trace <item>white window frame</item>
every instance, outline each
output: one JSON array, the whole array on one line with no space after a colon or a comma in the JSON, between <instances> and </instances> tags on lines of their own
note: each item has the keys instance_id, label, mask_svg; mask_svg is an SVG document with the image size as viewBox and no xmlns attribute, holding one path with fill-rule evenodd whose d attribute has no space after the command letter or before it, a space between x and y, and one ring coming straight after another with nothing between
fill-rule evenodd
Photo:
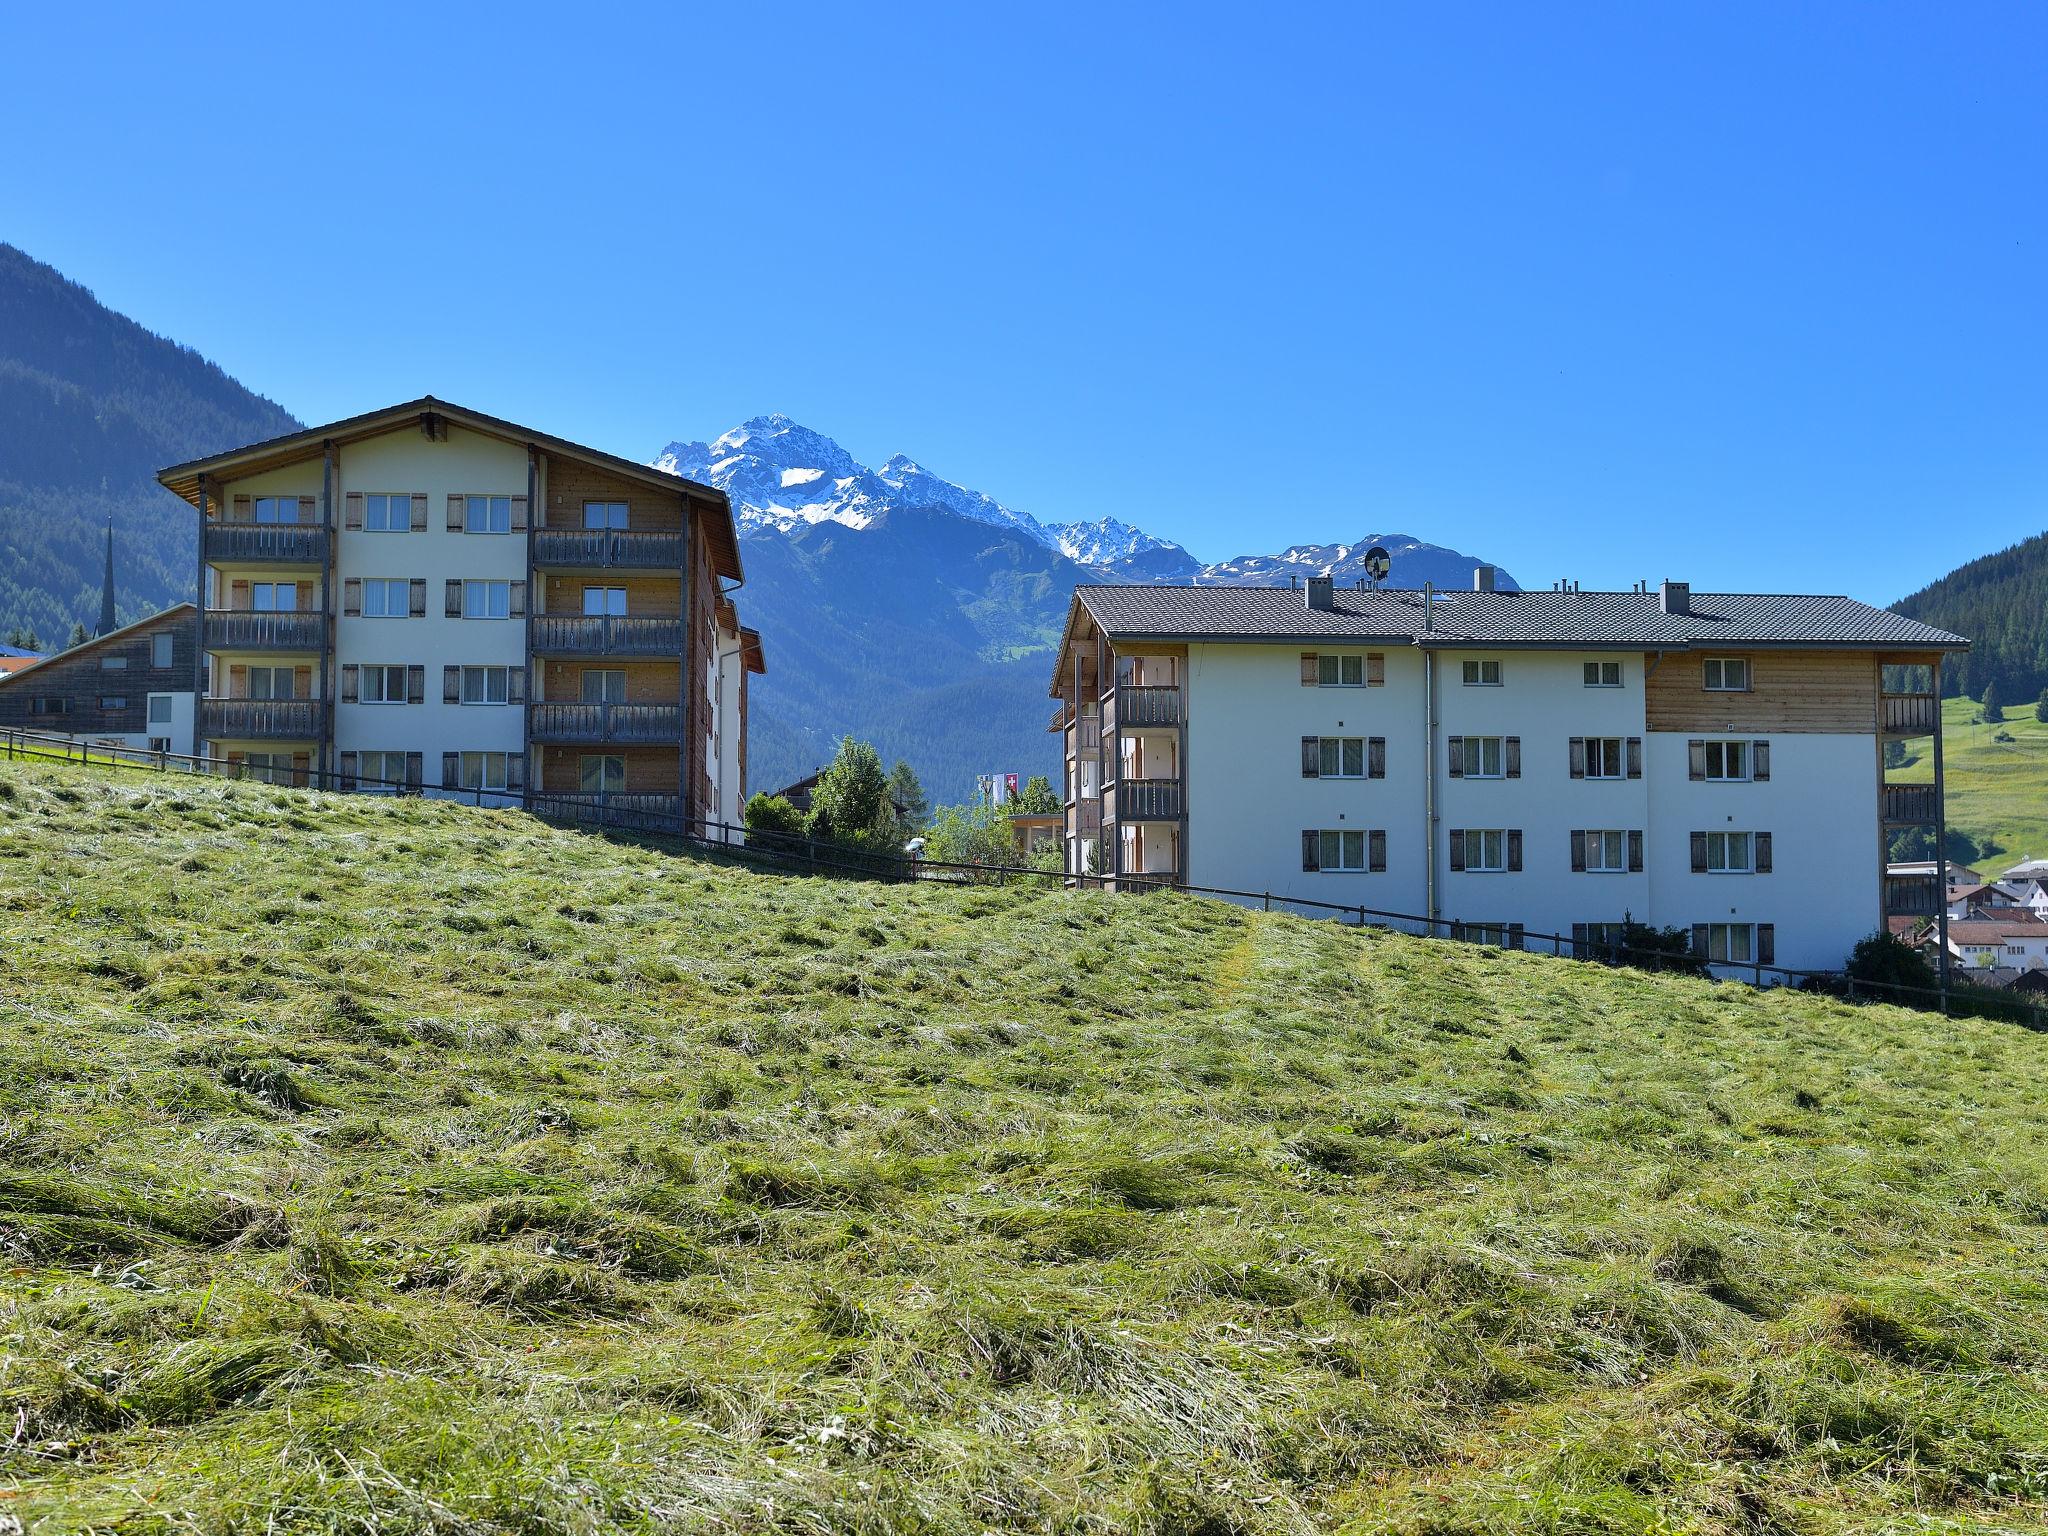
<instances>
[{"instance_id":1,"label":"white window frame","mask_svg":"<svg viewBox=\"0 0 2048 1536\"><path fill-rule=\"evenodd\" d=\"M586 500L583 504L583 526L585 530L625 530L628 526L630 514L630 504L625 502L594 500ZM595 513L598 520L592 521Z\"/></svg>"},{"instance_id":2,"label":"white window frame","mask_svg":"<svg viewBox=\"0 0 2048 1536\"><path fill-rule=\"evenodd\" d=\"M586 753L579 756L579 791L583 793L623 793L625 786L625 760L623 754L609 753ZM588 765L593 762L600 763L600 776L599 787L595 789L588 788ZM603 782L613 776L608 771L611 764L618 764L617 789L606 789Z\"/></svg>"},{"instance_id":3,"label":"white window frame","mask_svg":"<svg viewBox=\"0 0 2048 1536\"><path fill-rule=\"evenodd\" d=\"M1585 855L1585 871L1591 873L1627 873L1627 831L1611 829L1588 829L1583 832Z\"/></svg>"},{"instance_id":4,"label":"white window frame","mask_svg":"<svg viewBox=\"0 0 2048 1536\"><path fill-rule=\"evenodd\" d=\"M264 581L251 583L250 590L251 612L298 612L298 582L294 581ZM289 593L290 605L284 608L277 605L279 593Z\"/></svg>"},{"instance_id":5,"label":"white window frame","mask_svg":"<svg viewBox=\"0 0 2048 1536\"><path fill-rule=\"evenodd\" d=\"M1586 779L1617 780L1626 778L1627 770L1626 742L1624 738L1610 737L1586 737L1585 741L1586 755ZM1607 772L1607 750L1610 746L1613 750L1612 759L1614 771Z\"/></svg>"},{"instance_id":6,"label":"white window frame","mask_svg":"<svg viewBox=\"0 0 2048 1536\"><path fill-rule=\"evenodd\" d=\"M587 668L582 672L579 684L580 701L587 704L625 703L627 682L624 669L608 668ZM600 679L607 680L598 687L598 697L591 697L592 683ZM615 679L617 686L616 696L612 693L609 681Z\"/></svg>"},{"instance_id":7,"label":"white window frame","mask_svg":"<svg viewBox=\"0 0 2048 1536\"><path fill-rule=\"evenodd\" d=\"M465 790L504 791L509 787L508 763L510 754L504 751L464 751L459 754L459 787Z\"/></svg>"},{"instance_id":8,"label":"white window frame","mask_svg":"<svg viewBox=\"0 0 2048 1536\"><path fill-rule=\"evenodd\" d=\"M1369 756L1367 737L1319 737L1319 777L1329 779L1363 779L1369 776ZM1347 752L1356 750L1356 767L1352 769L1345 766Z\"/></svg>"},{"instance_id":9,"label":"white window frame","mask_svg":"<svg viewBox=\"0 0 2048 1536\"><path fill-rule=\"evenodd\" d=\"M174 695L170 693L153 692L147 695L146 716L146 723L150 725L162 725L171 723L174 710Z\"/></svg>"},{"instance_id":10,"label":"white window frame","mask_svg":"<svg viewBox=\"0 0 2048 1536\"><path fill-rule=\"evenodd\" d=\"M245 697L252 700L277 700L290 701L297 698L297 686L296 667L288 664L259 664L248 666L245 675ZM276 691L280 675L287 691L283 693ZM259 677L263 680L264 692L257 691Z\"/></svg>"},{"instance_id":11,"label":"white window frame","mask_svg":"<svg viewBox=\"0 0 2048 1536\"><path fill-rule=\"evenodd\" d=\"M1747 831L1722 830L1706 832L1707 865L1706 872L1710 874L1749 874L1754 872L1754 835ZM1734 859L1739 850L1742 863L1736 864Z\"/></svg>"},{"instance_id":12,"label":"white window frame","mask_svg":"<svg viewBox=\"0 0 2048 1536\"><path fill-rule=\"evenodd\" d=\"M408 669L405 664L364 664L359 667L358 702L368 705L406 705L409 696ZM389 697L391 679L396 677L397 697Z\"/></svg>"},{"instance_id":13,"label":"white window frame","mask_svg":"<svg viewBox=\"0 0 2048 1536\"><path fill-rule=\"evenodd\" d=\"M1462 941L1505 950L1513 947L1513 925L1507 923L1461 922L1456 925Z\"/></svg>"},{"instance_id":14,"label":"white window frame","mask_svg":"<svg viewBox=\"0 0 2048 1536\"><path fill-rule=\"evenodd\" d=\"M581 601L584 616L625 616L627 607L627 587L590 584L582 588ZM599 606L593 608L592 602L594 598L599 600Z\"/></svg>"},{"instance_id":15,"label":"white window frame","mask_svg":"<svg viewBox=\"0 0 2048 1536\"><path fill-rule=\"evenodd\" d=\"M1583 664L1584 686L1596 688L1619 688L1623 686L1620 660L1590 660Z\"/></svg>"},{"instance_id":16,"label":"white window frame","mask_svg":"<svg viewBox=\"0 0 2048 1536\"><path fill-rule=\"evenodd\" d=\"M1462 829L1465 841L1464 873L1506 873L1507 829L1498 829ZM1488 857L1488 840L1491 840L1491 858Z\"/></svg>"},{"instance_id":17,"label":"white window frame","mask_svg":"<svg viewBox=\"0 0 2048 1536\"><path fill-rule=\"evenodd\" d=\"M101 711L108 713L123 712L129 708L129 696L124 694L100 695L97 703Z\"/></svg>"},{"instance_id":18,"label":"white window frame","mask_svg":"<svg viewBox=\"0 0 2048 1536\"><path fill-rule=\"evenodd\" d=\"M406 781L406 754L401 751L372 751L358 753L358 789L366 793L397 794Z\"/></svg>"},{"instance_id":19,"label":"white window frame","mask_svg":"<svg viewBox=\"0 0 2048 1536\"><path fill-rule=\"evenodd\" d=\"M1708 962L1715 964L1744 965L1754 963L1755 950L1754 925L1746 923L1709 923L1708 928Z\"/></svg>"},{"instance_id":20,"label":"white window frame","mask_svg":"<svg viewBox=\"0 0 2048 1536\"><path fill-rule=\"evenodd\" d=\"M411 514L412 492L365 493L362 532L412 532ZM383 520L381 524L377 519L381 513Z\"/></svg>"},{"instance_id":21,"label":"white window frame","mask_svg":"<svg viewBox=\"0 0 2048 1536\"><path fill-rule=\"evenodd\" d=\"M273 495L269 496L257 496L252 499L251 514L252 522L263 525L298 525L300 521L300 498L296 495L285 496ZM279 515L288 508L289 516Z\"/></svg>"},{"instance_id":22,"label":"white window frame","mask_svg":"<svg viewBox=\"0 0 2048 1536\"><path fill-rule=\"evenodd\" d=\"M459 703L464 706L503 706L509 704L509 667L489 665L464 665L460 668ZM496 696L492 697L492 681L496 683Z\"/></svg>"},{"instance_id":23,"label":"white window frame","mask_svg":"<svg viewBox=\"0 0 2048 1536\"><path fill-rule=\"evenodd\" d=\"M1497 658L1467 658L1462 661L1461 670L1462 685L1468 687L1502 687L1502 662Z\"/></svg>"},{"instance_id":24,"label":"white window frame","mask_svg":"<svg viewBox=\"0 0 2048 1536\"><path fill-rule=\"evenodd\" d=\"M148 750L158 753L170 753L172 746L172 737L149 737Z\"/></svg>"},{"instance_id":25,"label":"white window frame","mask_svg":"<svg viewBox=\"0 0 2048 1536\"><path fill-rule=\"evenodd\" d=\"M510 580L464 579L462 586L462 617L466 620L496 621L510 618ZM502 607L503 611L492 611Z\"/></svg>"},{"instance_id":26,"label":"white window frame","mask_svg":"<svg viewBox=\"0 0 2048 1536\"><path fill-rule=\"evenodd\" d=\"M408 618L411 612L410 581L405 578L363 578L361 616L368 618ZM395 593L396 607L392 606Z\"/></svg>"},{"instance_id":27,"label":"white window frame","mask_svg":"<svg viewBox=\"0 0 2048 1536\"><path fill-rule=\"evenodd\" d=\"M464 496L464 534L505 535L511 532L511 499L510 495L473 494Z\"/></svg>"},{"instance_id":28,"label":"white window frame","mask_svg":"<svg viewBox=\"0 0 2048 1536\"><path fill-rule=\"evenodd\" d=\"M1319 653L1317 657L1318 687L1365 687L1367 683L1366 659L1363 653Z\"/></svg>"},{"instance_id":29,"label":"white window frame","mask_svg":"<svg viewBox=\"0 0 2048 1536\"><path fill-rule=\"evenodd\" d=\"M1751 666L1749 657L1711 656L1703 659L1702 686L1705 691L1751 692ZM1740 681L1732 684L1728 680L1730 668L1738 669Z\"/></svg>"},{"instance_id":30,"label":"white window frame","mask_svg":"<svg viewBox=\"0 0 2048 1536\"><path fill-rule=\"evenodd\" d=\"M1493 780L1506 778L1505 736L1463 736L1463 761L1462 776L1469 779ZM1488 744L1492 748L1492 766L1490 771L1486 766Z\"/></svg>"},{"instance_id":31,"label":"white window frame","mask_svg":"<svg viewBox=\"0 0 2048 1536\"><path fill-rule=\"evenodd\" d=\"M1753 748L1748 739L1717 739L1708 739L1704 744L1704 781L1729 783L1750 782L1753 772ZM1735 773L1726 772L1727 760L1731 752L1739 759L1740 769ZM1717 757L1722 771L1716 772Z\"/></svg>"},{"instance_id":32,"label":"white window frame","mask_svg":"<svg viewBox=\"0 0 2048 1536\"><path fill-rule=\"evenodd\" d=\"M1366 829L1320 829L1318 835L1318 869L1324 873L1342 872L1367 873L1370 855L1369 839ZM1353 863L1349 857L1355 846L1356 859Z\"/></svg>"}]
</instances>

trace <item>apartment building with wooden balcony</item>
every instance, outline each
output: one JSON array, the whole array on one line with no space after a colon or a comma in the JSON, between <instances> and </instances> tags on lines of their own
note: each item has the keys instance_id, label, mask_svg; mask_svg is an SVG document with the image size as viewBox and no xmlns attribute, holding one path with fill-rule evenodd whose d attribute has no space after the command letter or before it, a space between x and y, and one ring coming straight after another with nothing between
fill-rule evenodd
<instances>
[{"instance_id":1,"label":"apartment building with wooden balcony","mask_svg":"<svg viewBox=\"0 0 2048 1536\"><path fill-rule=\"evenodd\" d=\"M713 744L726 729L716 688L720 619L743 575L731 509L722 491L519 425L428 397L164 470L158 479L198 509L201 530L194 671L200 753L277 776L357 787L515 800L536 794L702 820L716 808Z\"/></svg>"},{"instance_id":2,"label":"apartment building with wooden balcony","mask_svg":"<svg viewBox=\"0 0 2048 1536\"><path fill-rule=\"evenodd\" d=\"M1128 885L1177 882L1421 915L1500 942L1556 931L1591 947L1616 938L1625 922L1685 927L1715 965L1833 968L1891 913L1940 911L1938 873L1917 884L1885 876L1885 846L1901 826L1942 827L1942 786L1889 783L1882 748L1898 736L1932 736L1940 775L1940 667L1964 639L1844 597L1691 593L1682 583L1624 593L1496 593L1486 570L1472 593L1340 590L1324 579L1296 588L1084 586L1076 589L1050 690L1065 751L1067 868Z\"/></svg>"}]
</instances>

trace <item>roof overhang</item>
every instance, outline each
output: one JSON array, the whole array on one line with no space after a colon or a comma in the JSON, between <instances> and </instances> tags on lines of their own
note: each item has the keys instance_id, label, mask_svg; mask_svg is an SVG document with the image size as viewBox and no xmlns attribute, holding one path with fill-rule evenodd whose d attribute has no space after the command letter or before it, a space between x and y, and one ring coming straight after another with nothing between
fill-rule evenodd
<instances>
[{"instance_id":1,"label":"roof overhang","mask_svg":"<svg viewBox=\"0 0 2048 1536\"><path fill-rule=\"evenodd\" d=\"M59 660L75 659L126 637L141 628L159 623L167 618L187 614L196 614L196 605L191 602L181 602L146 616L105 634L91 638L67 649L34 659L26 665L10 671L0 669L0 685L6 685L33 674L37 669Z\"/></svg>"},{"instance_id":2,"label":"roof overhang","mask_svg":"<svg viewBox=\"0 0 2048 1536\"><path fill-rule=\"evenodd\" d=\"M742 627L739 632L743 662L747 671L758 674L766 674L765 656L760 633L752 628Z\"/></svg>"},{"instance_id":3,"label":"roof overhang","mask_svg":"<svg viewBox=\"0 0 2048 1536\"><path fill-rule=\"evenodd\" d=\"M320 457L329 444L340 447L415 425L430 431L437 421L559 456L573 459L682 497L693 510L707 516L706 534L715 572L729 580L745 581L730 501L723 491L662 470L476 411L428 396L166 468L158 472L157 481L196 508L200 503L202 478L216 481L242 478Z\"/></svg>"}]
</instances>

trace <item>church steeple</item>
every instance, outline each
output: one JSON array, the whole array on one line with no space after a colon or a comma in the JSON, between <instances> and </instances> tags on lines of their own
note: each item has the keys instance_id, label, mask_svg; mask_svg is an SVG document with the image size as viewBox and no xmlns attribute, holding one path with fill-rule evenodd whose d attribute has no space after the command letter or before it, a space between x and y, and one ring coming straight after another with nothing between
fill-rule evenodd
<instances>
[{"instance_id":1,"label":"church steeple","mask_svg":"<svg viewBox=\"0 0 2048 1536\"><path fill-rule=\"evenodd\" d=\"M110 511L107 525L103 590L98 632L102 636L110 633L117 628L113 563L113 516Z\"/></svg>"}]
</instances>

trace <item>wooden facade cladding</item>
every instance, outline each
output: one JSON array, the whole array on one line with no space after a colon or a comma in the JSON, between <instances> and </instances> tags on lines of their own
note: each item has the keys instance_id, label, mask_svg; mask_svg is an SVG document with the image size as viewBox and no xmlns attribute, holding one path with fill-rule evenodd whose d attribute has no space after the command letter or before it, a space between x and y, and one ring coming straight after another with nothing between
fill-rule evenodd
<instances>
[{"instance_id":1,"label":"wooden facade cladding","mask_svg":"<svg viewBox=\"0 0 2048 1536\"><path fill-rule=\"evenodd\" d=\"M583 703L585 673L623 672L624 702L640 704L678 703L681 697L680 657L670 658L621 658L614 660L587 660L543 659L533 662L538 685L534 692L534 702Z\"/></svg>"},{"instance_id":2,"label":"wooden facade cladding","mask_svg":"<svg viewBox=\"0 0 2048 1536\"><path fill-rule=\"evenodd\" d=\"M549 529L583 529L585 502L625 502L628 507L628 529L636 531L679 532L684 526L680 495L659 491L646 484L556 455L550 457L547 478L546 505L538 526Z\"/></svg>"},{"instance_id":3,"label":"wooden facade cladding","mask_svg":"<svg viewBox=\"0 0 2048 1536\"><path fill-rule=\"evenodd\" d=\"M672 745L597 745L563 744L537 747L541 771L540 788L550 793L576 794L580 792L582 759L586 756L614 756L623 759L625 778L624 794L676 795L678 791L676 754Z\"/></svg>"},{"instance_id":4,"label":"wooden facade cladding","mask_svg":"<svg viewBox=\"0 0 2048 1536\"><path fill-rule=\"evenodd\" d=\"M103 640L91 642L10 675L0 685L0 726L77 735L146 734L148 694L190 692L197 662L192 606L179 605ZM170 636L170 665L160 668L153 665L157 635ZM125 701L119 708L105 708L105 701L118 698ZM61 710L46 701L63 700Z\"/></svg>"},{"instance_id":5,"label":"wooden facade cladding","mask_svg":"<svg viewBox=\"0 0 2048 1536\"><path fill-rule=\"evenodd\" d=\"M544 594L538 613L554 616L581 616L584 612L584 591L586 587L624 589L627 616L675 618L682 614L680 574L651 575L616 572L602 575L568 576L557 574L544 577Z\"/></svg>"},{"instance_id":6,"label":"wooden facade cladding","mask_svg":"<svg viewBox=\"0 0 2048 1536\"><path fill-rule=\"evenodd\" d=\"M1878 671L1870 651L1804 650L1716 650L1704 647L1687 652L1645 656L1645 714L1649 731L1778 734L1872 734L1878 726ZM1749 662L1750 684L1748 691L1709 691L1704 686L1704 661L1709 658L1740 657Z\"/></svg>"}]
</instances>

